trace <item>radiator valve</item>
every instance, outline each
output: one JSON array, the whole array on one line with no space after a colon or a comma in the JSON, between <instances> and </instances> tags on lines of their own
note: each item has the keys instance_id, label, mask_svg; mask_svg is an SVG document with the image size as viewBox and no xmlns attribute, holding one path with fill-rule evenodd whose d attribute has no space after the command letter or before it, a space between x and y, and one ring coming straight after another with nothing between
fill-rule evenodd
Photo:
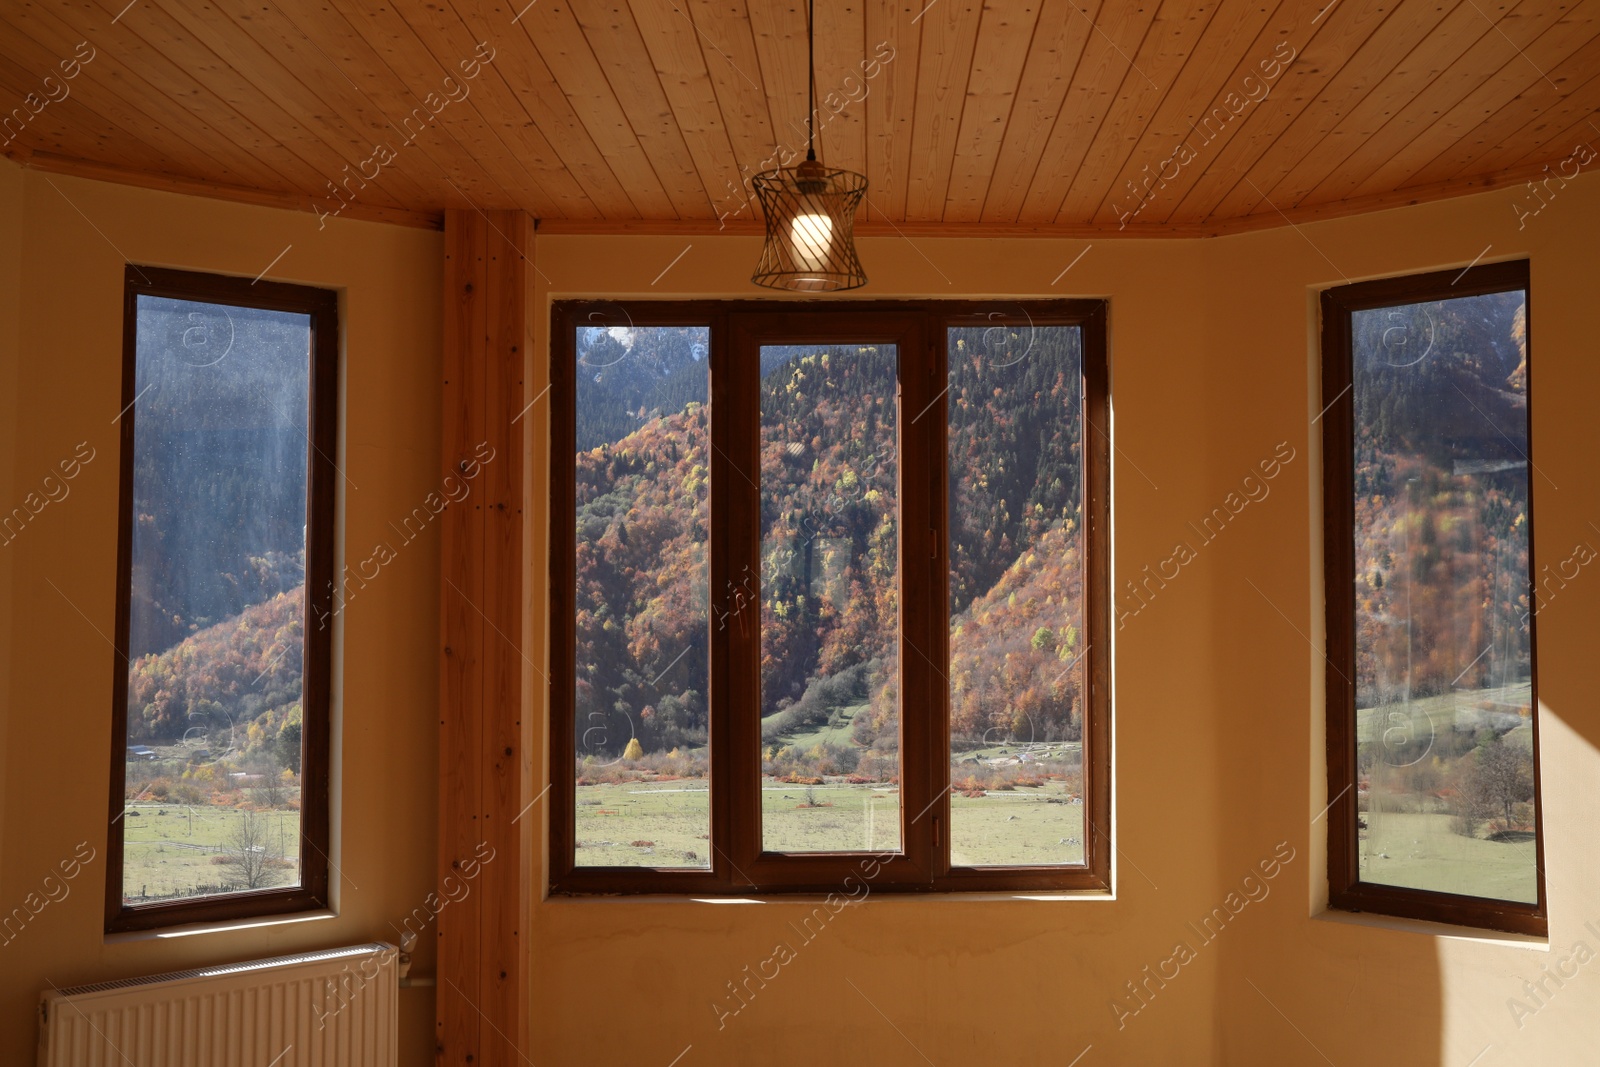
<instances>
[{"instance_id":1,"label":"radiator valve","mask_svg":"<svg viewBox=\"0 0 1600 1067\"><path fill-rule=\"evenodd\" d=\"M417 934L409 929L401 933L400 942L400 952L397 962L399 979L403 980L407 978L412 962L411 952L415 947L417 940Z\"/></svg>"}]
</instances>

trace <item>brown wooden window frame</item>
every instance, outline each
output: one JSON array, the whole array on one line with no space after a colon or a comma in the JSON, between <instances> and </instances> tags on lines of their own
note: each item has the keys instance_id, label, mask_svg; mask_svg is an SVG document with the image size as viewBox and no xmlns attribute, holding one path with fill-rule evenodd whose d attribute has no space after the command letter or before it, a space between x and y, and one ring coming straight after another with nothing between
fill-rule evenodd
<instances>
[{"instance_id":1,"label":"brown wooden window frame","mask_svg":"<svg viewBox=\"0 0 1600 1067\"><path fill-rule=\"evenodd\" d=\"M1098 300L1023 301L999 303L960 301L727 301L669 302L557 301L551 307L550 666L551 894L673 894L705 896L851 891L852 879L874 891L1106 891L1111 888L1110 607L1110 444L1106 304ZM576 866L574 694L575 654L574 566L576 326L597 323L635 326L709 326L711 469L710 590L734 589L743 567L760 574L759 487L744 471L759 471L760 420L757 346L772 344L893 342L900 352L899 409L933 416L899 424L902 708L928 707L925 716L903 712L901 720L901 849L893 855L860 851L785 853L762 850L760 814L760 717L751 713L759 691L759 627L711 629L709 703L711 857L709 869ZM948 665L946 328L1008 324L1081 328L1085 662L1084 861L1081 865L952 867L949 857L949 693L938 663Z\"/></svg>"},{"instance_id":2,"label":"brown wooden window frame","mask_svg":"<svg viewBox=\"0 0 1600 1067\"><path fill-rule=\"evenodd\" d=\"M219 923L308 912L329 907L331 692L335 562L335 497L340 336L338 294L331 290L230 276L129 264L125 270L122 403L115 646L113 663L112 734L106 871L105 932L141 931L204 923ZM132 551L132 525L136 398L138 297L144 295L310 315L312 336L309 370L306 543L302 711L300 886L134 905L123 905L123 838L119 821L126 809L125 798Z\"/></svg>"},{"instance_id":3,"label":"brown wooden window frame","mask_svg":"<svg viewBox=\"0 0 1600 1067\"><path fill-rule=\"evenodd\" d=\"M1520 260L1350 284L1324 290L1321 297L1322 396L1333 398L1323 416L1323 488L1326 649L1326 716L1329 904L1332 908L1546 937L1547 910L1539 749L1536 615L1529 616L1537 902L1530 904L1431 890L1412 889L1361 881L1359 875L1355 627L1353 312L1518 290L1524 291L1527 310L1527 404L1529 468L1532 472L1532 307L1529 262ZM1530 476L1528 592L1532 604L1536 572L1533 537L1534 488Z\"/></svg>"}]
</instances>

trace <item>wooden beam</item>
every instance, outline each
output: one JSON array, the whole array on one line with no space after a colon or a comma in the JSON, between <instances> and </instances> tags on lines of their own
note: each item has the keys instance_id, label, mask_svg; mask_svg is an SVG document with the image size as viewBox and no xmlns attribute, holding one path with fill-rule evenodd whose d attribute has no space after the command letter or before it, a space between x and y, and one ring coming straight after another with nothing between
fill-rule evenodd
<instances>
[{"instance_id":1,"label":"wooden beam","mask_svg":"<svg viewBox=\"0 0 1600 1067\"><path fill-rule=\"evenodd\" d=\"M523 947L525 860L515 824L524 807L522 604L522 456L523 367L534 327L530 261L535 220L524 212L448 210L445 219L445 264L442 495L448 502L441 518L441 651L437 1063L454 1067L504 1067L525 1061L527 979Z\"/></svg>"}]
</instances>

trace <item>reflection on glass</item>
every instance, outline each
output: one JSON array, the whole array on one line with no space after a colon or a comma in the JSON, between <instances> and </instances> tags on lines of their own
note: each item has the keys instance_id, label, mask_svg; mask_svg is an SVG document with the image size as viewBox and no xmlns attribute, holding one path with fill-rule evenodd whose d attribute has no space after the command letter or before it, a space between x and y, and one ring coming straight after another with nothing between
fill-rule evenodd
<instances>
[{"instance_id":1,"label":"reflection on glass","mask_svg":"<svg viewBox=\"0 0 1600 1067\"><path fill-rule=\"evenodd\" d=\"M762 846L769 851L895 850L900 847L899 791L898 594L897 352L892 345L867 346L768 346L761 348L761 612Z\"/></svg>"},{"instance_id":2,"label":"reflection on glass","mask_svg":"<svg viewBox=\"0 0 1600 1067\"><path fill-rule=\"evenodd\" d=\"M708 764L708 582L709 420L708 327L582 326L577 329L575 515L576 526L575 791L576 865L708 868L711 860Z\"/></svg>"},{"instance_id":3,"label":"reflection on glass","mask_svg":"<svg viewBox=\"0 0 1600 1067\"><path fill-rule=\"evenodd\" d=\"M950 328L947 335L950 565L951 861L954 866L1082 864L1084 855L1083 730L1085 695L1083 601L1085 547L1082 520L1081 336L1075 327L1021 324Z\"/></svg>"},{"instance_id":4,"label":"reflection on glass","mask_svg":"<svg viewBox=\"0 0 1600 1067\"><path fill-rule=\"evenodd\" d=\"M1354 499L1359 847L1361 881L1521 902L1537 899L1531 674L1529 551L1530 542L1525 293L1516 291L1353 313Z\"/></svg>"},{"instance_id":5,"label":"reflection on glass","mask_svg":"<svg viewBox=\"0 0 1600 1067\"><path fill-rule=\"evenodd\" d=\"M137 304L134 423L125 814L115 823L124 843L123 899L130 904L300 885L299 829L310 346L310 316L140 295Z\"/></svg>"}]
</instances>

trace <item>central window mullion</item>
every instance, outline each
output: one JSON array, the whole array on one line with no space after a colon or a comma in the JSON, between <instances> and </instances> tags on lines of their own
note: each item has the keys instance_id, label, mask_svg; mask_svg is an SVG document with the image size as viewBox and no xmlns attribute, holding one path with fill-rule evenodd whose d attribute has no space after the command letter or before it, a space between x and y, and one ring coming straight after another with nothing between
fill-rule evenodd
<instances>
[{"instance_id":1,"label":"central window mullion","mask_svg":"<svg viewBox=\"0 0 1600 1067\"><path fill-rule=\"evenodd\" d=\"M713 660L712 720L713 740L713 795L726 799L719 808L725 815L712 834L720 854L712 860L724 878L738 888L754 884L750 871L761 850L759 757L760 556L760 473L759 366L750 354L755 341L735 321L712 350L713 442L712 473L712 638Z\"/></svg>"},{"instance_id":2,"label":"central window mullion","mask_svg":"<svg viewBox=\"0 0 1600 1067\"><path fill-rule=\"evenodd\" d=\"M902 573L903 579L899 641L901 650L903 743L906 751L902 772L903 848L915 880L929 882L947 866L945 760L941 744L946 696L946 602L940 576L945 565L942 528L943 470L944 423L942 353L933 345L924 320L909 326L903 338L900 382Z\"/></svg>"}]
</instances>

